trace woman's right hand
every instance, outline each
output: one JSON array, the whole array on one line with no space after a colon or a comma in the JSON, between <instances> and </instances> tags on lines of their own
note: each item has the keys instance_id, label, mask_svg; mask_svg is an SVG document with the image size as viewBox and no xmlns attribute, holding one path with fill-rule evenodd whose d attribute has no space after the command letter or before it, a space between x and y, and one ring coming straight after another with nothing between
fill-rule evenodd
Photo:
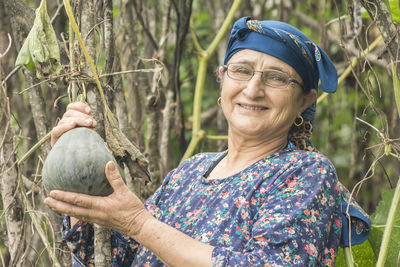
<instances>
[{"instance_id":1,"label":"woman's right hand","mask_svg":"<svg viewBox=\"0 0 400 267\"><path fill-rule=\"evenodd\" d=\"M92 111L90 107L86 104L82 102L73 102L67 106L67 110L64 114L62 118L55 127L51 130L51 146L53 146L61 135L67 131L79 126L83 127L87 127L93 129L96 127L97 123L94 118L90 116Z\"/></svg>"}]
</instances>

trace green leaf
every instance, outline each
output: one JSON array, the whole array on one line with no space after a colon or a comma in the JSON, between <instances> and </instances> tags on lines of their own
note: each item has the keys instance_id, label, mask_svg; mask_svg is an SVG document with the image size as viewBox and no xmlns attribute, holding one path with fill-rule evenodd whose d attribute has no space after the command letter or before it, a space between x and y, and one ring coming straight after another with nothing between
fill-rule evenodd
<instances>
[{"instance_id":1,"label":"green leaf","mask_svg":"<svg viewBox=\"0 0 400 267\"><path fill-rule=\"evenodd\" d=\"M16 59L16 66L23 65L30 70L36 69L36 74L38 78L46 77L51 75L55 75L59 73L61 69L60 58L60 54L56 36L47 13L46 0L42 0L40 5L36 10L36 15L33 26L28 35Z\"/></svg>"},{"instance_id":2,"label":"green leaf","mask_svg":"<svg viewBox=\"0 0 400 267\"><path fill-rule=\"evenodd\" d=\"M390 189L392 190L387 190L382 193L382 199L378 205L375 212L371 217L371 233L369 239L371 245L376 257L378 257L383 234L388 214L392 201L394 193L394 189ZM387 258L385 266L397 266L397 260L400 249L400 212L398 211L396 212L395 221L394 228L393 228L389 245L389 249Z\"/></svg>"}]
</instances>

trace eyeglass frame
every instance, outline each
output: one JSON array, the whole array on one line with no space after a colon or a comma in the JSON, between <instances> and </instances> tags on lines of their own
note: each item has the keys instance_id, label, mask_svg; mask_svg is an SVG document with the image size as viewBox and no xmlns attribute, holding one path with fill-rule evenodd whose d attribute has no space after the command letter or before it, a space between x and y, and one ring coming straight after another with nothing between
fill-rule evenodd
<instances>
[{"instance_id":1,"label":"eyeglass frame","mask_svg":"<svg viewBox=\"0 0 400 267\"><path fill-rule=\"evenodd\" d=\"M300 82L293 78L290 78L289 74L285 72L279 70L271 69L266 69L262 71L254 70L252 67L253 74L246 80L245 78L244 80L242 79L232 78L229 74L229 73L228 69L229 65L233 64L240 65L238 64L249 66L251 67L252 66L248 64L236 63L230 63L226 65L221 66L223 67L223 71L226 71L229 78L240 81L249 81L253 78L255 73L258 72L260 72L262 76L265 71L270 71L282 73L288 76L288 81L285 87L277 87L273 85L263 82L264 85L266 85L270 86L274 88L279 88L284 89L282 88L287 88L290 83L292 82L300 86L301 89L304 90L304 88L302 84Z\"/></svg>"}]
</instances>

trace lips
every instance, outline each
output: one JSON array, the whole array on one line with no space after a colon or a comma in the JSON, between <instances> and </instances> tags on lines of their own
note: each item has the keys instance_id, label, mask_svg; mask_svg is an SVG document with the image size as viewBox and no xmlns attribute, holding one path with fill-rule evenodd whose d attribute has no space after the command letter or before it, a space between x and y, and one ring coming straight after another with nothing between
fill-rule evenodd
<instances>
[{"instance_id":1,"label":"lips","mask_svg":"<svg viewBox=\"0 0 400 267\"><path fill-rule=\"evenodd\" d=\"M253 110L258 111L269 109L267 107L258 105L253 105L249 104L239 103L238 105L242 108L249 110Z\"/></svg>"}]
</instances>

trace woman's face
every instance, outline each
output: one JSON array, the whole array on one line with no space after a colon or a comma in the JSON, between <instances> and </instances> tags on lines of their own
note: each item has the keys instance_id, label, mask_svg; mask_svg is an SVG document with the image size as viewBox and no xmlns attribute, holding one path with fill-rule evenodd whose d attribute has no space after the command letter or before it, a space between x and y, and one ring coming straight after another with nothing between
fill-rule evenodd
<instances>
[{"instance_id":1,"label":"woman's face","mask_svg":"<svg viewBox=\"0 0 400 267\"><path fill-rule=\"evenodd\" d=\"M229 130L242 135L263 138L272 138L287 135L296 117L300 115L316 98L316 90L313 89L308 95L304 95L300 86L292 82L288 84L287 88L276 88L263 84L260 72L256 72L250 81L242 81L231 79L221 66L219 72L222 83L221 97L222 101L221 106L229 125ZM290 78L294 79L302 84L302 80L294 69L284 62L274 57L264 53L252 50L246 49L238 52L232 56L228 63L241 63L250 65L255 71L262 71L268 69L279 70L288 74Z\"/></svg>"}]
</instances>

